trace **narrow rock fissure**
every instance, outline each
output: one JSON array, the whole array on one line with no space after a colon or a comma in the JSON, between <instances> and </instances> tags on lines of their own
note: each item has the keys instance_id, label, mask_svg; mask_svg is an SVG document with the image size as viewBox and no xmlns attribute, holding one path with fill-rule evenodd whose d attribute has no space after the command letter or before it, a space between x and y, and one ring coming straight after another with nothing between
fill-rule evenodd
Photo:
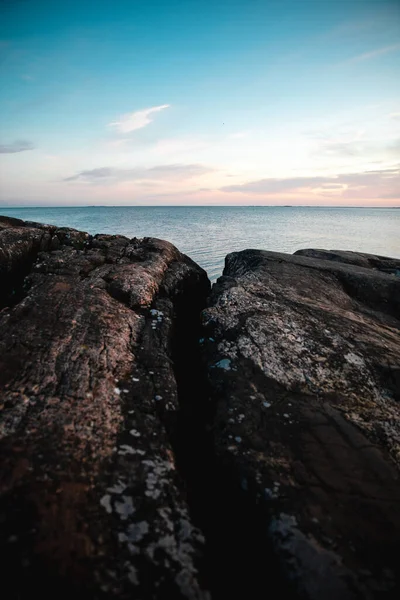
<instances>
[{"instance_id":1,"label":"narrow rock fissure","mask_svg":"<svg viewBox=\"0 0 400 600\"><path fill-rule=\"evenodd\" d=\"M215 407L212 402L205 367L202 360L199 343L202 333L200 314L206 303L200 304L198 300L183 294L176 305L176 326L173 339L173 357L180 409L177 430L172 444L180 474L184 482L187 502L194 522L202 531L206 540L205 560L200 573L204 586L210 590L213 600L224 600L229 596L258 598L273 597L278 589L289 599L296 597L294 591L280 567L267 537L268 517L264 504L257 502L256 496L227 465L221 463L215 452L213 438L213 426Z\"/></svg>"},{"instance_id":2,"label":"narrow rock fissure","mask_svg":"<svg viewBox=\"0 0 400 600\"><path fill-rule=\"evenodd\" d=\"M31 254L24 259L18 267L10 272L0 273L1 277L0 310L4 308L12 308L22 301L27 294L28 290L28 286L26 280L32 269L32 267L36 261L40 250Z\"/></svg>"}]
</instances>

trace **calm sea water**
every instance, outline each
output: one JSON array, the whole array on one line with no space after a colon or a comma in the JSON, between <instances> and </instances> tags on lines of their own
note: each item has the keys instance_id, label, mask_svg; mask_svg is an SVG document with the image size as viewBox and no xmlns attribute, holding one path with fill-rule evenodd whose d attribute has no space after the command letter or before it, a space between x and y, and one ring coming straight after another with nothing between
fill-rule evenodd
<instances>
[{"instance_id":1,"label":"calm sea water","mask_svg":"<svg viewBox=\"0 0 400 600\"><path fill-rule=\"evenodd\" d=\"M205 268L213 281L221 274L226 253L247 248L254 248L291 253L302 248L344 249L384 255L400 258L400 209L313 208L297 207L71 207L45 208L0 208L0 214L61 226L67 226L93 233L106 233L121 234L131 237L157 237L171 242Z\"/></svg>"}]
</instances>

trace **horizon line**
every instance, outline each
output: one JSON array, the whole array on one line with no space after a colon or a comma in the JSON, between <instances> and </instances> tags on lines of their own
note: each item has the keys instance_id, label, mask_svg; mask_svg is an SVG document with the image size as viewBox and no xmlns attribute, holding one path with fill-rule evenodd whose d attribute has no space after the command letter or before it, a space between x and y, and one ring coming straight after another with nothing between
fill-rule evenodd
<instances>
[{"instance_id":1,"label":"horizon line","mask_svg":"<svg viewBox=\"0 0 400 600\"><path fill-rule=\"evenodd\" d=\"M357 208L396 209L400 209L400 205L373 206L367 205L326 205L288 204L270 205L257 204L253 205L247 204L240 205L240 204L229 205L223 204L195 204L183 205L177 204L173 205L153 204L148 204L138 205L134 204L126 205L127 204L119 205L91 205L37 205L33 206L21 205L0 205L0 209L13 209L60 208L133 208L214 208L301 208Z\"/></svg>"}]
</instances>

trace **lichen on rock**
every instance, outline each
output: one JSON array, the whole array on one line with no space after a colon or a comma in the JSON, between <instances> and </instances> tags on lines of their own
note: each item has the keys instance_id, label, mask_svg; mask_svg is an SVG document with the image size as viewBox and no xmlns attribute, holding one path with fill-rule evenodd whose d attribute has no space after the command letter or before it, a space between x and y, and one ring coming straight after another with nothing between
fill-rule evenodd
<instances>
[{"instance_id":1,"label":"lichen on rock","mask_svg":"<svg viewBox=\"0 0 400 600\"><path fill-rule=\"evenodd\" d=\"M184 294L195 310L204 301L210 285L204 271L169 243L150 238L130 240L121 236L90 235L80 232L1 218L0 223L0 274L2 278L0 323L1 467L0 507L5 576L4 587L15 590L15 597L25 598L34 594L57 596L140 598L204 598L208 595L198 577L198 564L205 552L202 533L191 523L182 483L174 465L172 439L176 432L179 405L171 349L177 319L176 304ZM161 391L164 402L153 402ZM10 539L15 539L10 553Z\"/></svg>"},{"instance_id":2,"label":"lichen on rock","mask_svg":"<svg viewBox=\"0 0 400 600\"><path fill-rule=\"evenodd\" d=\"M400 280L396 274L399 260L354 253L309 250L292 255L254 250L228 254L223 275L214 286L208 307L203 313L204 339L212 337L216 343L201 345L215 408L213 428L216 459L245 492L254 511L261 510L257 526L265 528L265 539L256 552L272 553L278 558L286 581L292 581L295 595L311 599L328 598L375 598L378 593L396 597L396 555L400 547L400 522L399 515L400 417L398 406L400 395Z\"/></svg>"}]
</instances>

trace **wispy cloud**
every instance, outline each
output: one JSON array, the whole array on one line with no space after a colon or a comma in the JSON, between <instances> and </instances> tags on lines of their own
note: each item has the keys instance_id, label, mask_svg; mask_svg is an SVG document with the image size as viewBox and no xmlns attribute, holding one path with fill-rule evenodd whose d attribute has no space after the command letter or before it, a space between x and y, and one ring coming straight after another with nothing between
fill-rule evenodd
<instances>
[{"instance_id":1,"label":"wispy cloud","mask_svg":"<svg viewBox=\"0 0 400 600\"><path fill-rule=\"evenodd\" d=\"M343 156L347 157L360 155L363 151L363 147L357 142L347 142L327 142L320 147L314 154L323 154L327 156Z\"/></svg>"},{"instance_id":2,"label":"wispy cloud","mask_svg":"<svg viewBox=\"0 0 400 600\"><path fill-rule=\"evenodd\" d=\"M246 194L265 194L286 192L307 187L316 187L333 180L330 178L314 176L315 177L307 177L285 178L280 179L276 178L269 178L248 182L243 184L226 186L221 188L221 191L230 192L238 192Z\"/></svg>"},{"instance_id":3,"label":"wispy cloud","mask_svg":"<svg viewBox=\"0 0 400 600\"><path fill-rule=\"evenodd\" d=\"M114 127L119 133L128 133L145 127L154 120L150 116L171 106L167 104L149 108L122 115L119 120L109 124L109 126Z\"/></svg>"},{"instance_id":4,"label":"wispy cloud","mask_svg":"<svg viewBox=\"0 0 400 600\"><path fill-rule=\"evenodd\" d=\"M336 136L325 135L325 137L321 137L318 142L314 154L329 156L342 156L347 157L356 156L366 152L366 143L363 139L364 134L364 130L359 130Z\"/></svg>"},{"instance_id":5,"label":"wispy cloud","mask_svg":"<svg viewBox=\"0 0 400 600\"><path fill-rule=\"evenodd\" d=\"M387 116L391 119L394 120L399 120L400 122L400 112L393 112L395 113L391 113Z\"/></svg>"},{"instance_id":6,"label":"wispy cloud","mask_svg":"<svg viewBox=\"0 0 400 600\"><path fill-rule=\"evenodd\" d=\"M304 189L313 190L324 190L327 192L338 192L350 190L357 190L369 188L383 197L383 193L394 193L400 189L400 167L395 167L386 169L369 171L357 173L344 174L335 176L319 176L284 178L271 178L248 182L240 185L234 185L222 187L220 191L246 194L265 195L271 194L288 193ZM400 191L396 194L400 197Z\"/></svg>"},{"instance_id":7,"label":"wispy cloud","mask_svg":"<svg viewBox=\"0 0 400 600\"><path fill-rule=\"evenodd\" d=\"M149 168L135 168L127 169L111 167L105 167L82 171L72 176L65 178L64 181L80 181L92 183L114 183L124 181L158 181L185 180L212 172L215 169L197 164L176 164L172 165L162 165Z\"/></svg>"},{"instance_id":8,"label":"wispy cloud","mask_svg":"<svg viewBox=\"0 0 400 600\"><path fill-rule=\"evenodd\" d=\"M400 43L399 43L377 49L356 56L349 59L346 63L354 63L372 59L376 57L400 50Z\"/></svg>"},{"instance_id":9,"label":"wispy cloud","mask_svg":"<svg viewBox=\"0 0 400 600\"><path fill-rule=\"evenodd\" d=\"M9 144L0 144L0 154L12 154L26 151L35 149L35 146L31 142L23 140L17 140Z\"/></svg>"}]
</instances>

